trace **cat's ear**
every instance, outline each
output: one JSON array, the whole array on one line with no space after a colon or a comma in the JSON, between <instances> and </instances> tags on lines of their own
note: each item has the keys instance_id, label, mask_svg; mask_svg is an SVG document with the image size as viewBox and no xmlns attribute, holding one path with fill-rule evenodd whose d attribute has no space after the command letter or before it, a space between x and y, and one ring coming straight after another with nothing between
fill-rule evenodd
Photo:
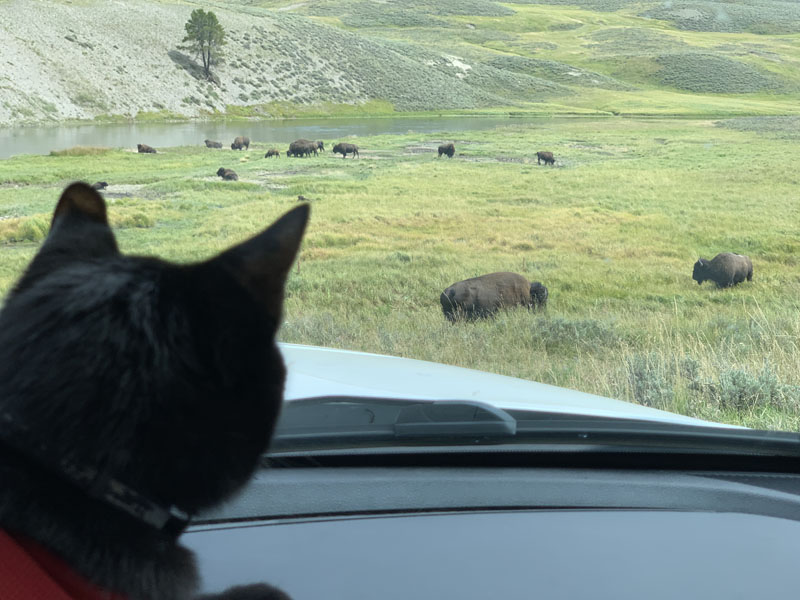
<instances>
[{"instance_id":1,"label":"cat's ear","mask_svg":"<svg viewBox=\"0 0 800 600\"><path fill-rule=\"evenodd\" d=\"M97 191L87 184L82 182L76 182L66 187L59 200L54 213L51 226L64 219L77 219L91 221L108 226L106 206L104 201Z\"/></svg>"},{"instance_id":2,"label":"cat's ear","mask_svg":"<svg viewBox=\"0 0 800 600\"><path fill-rule=\"evenodd\" d=\"M285 214L263 232L211 259L210 263L222 266L232 273L235 277L269 313L277 317L281 311L285 281L299 249L303 234L309 217L310 209L308 205L302 205Z\"/></svg>"},{"instance_id":3,"label":"cat's ear","mask_svg":"<svg viewBox=\"0 0 800 600\"><path fill-rule=\"evenodd\" d=\"M98 256L119 252L108 221L105 201L99 193L86 183L77 182L68 186L61 195L54 212L45 248L56 246L70 254L76 254Z\"/></svg>"},{"instance_id":4,"label":"cat's ear","mask_svg":"<svg viewBox=\"0 0 800 600\"><path fill-rule=\"evenodd\" d=\"M87 184L79 182L68 186L61 195L53 215L50 231L42 246L11 293L15 294L27 288L40 277L76 260L104 258L119 253L113 233L108 224L105 203L102 197Z\"/></svg>"}]
</instances>

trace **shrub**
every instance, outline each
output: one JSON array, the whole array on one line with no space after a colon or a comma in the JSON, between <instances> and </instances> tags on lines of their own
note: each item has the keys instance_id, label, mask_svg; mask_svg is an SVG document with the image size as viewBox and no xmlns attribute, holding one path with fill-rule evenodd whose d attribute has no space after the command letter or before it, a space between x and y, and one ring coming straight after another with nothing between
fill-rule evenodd
<instances>
[{"instance_id":1,"label":"shrub","mask_svg":"<svg viewBox=\"0 0 800 600\"><path fill-rule=\"evenodd\" d=\"M548 318L540 317L534 322L531 333L536 340L547 350L562 349L574 349L581 347L594 349L599 346L608 346L617 345L621 340L620 336L613 325L594 319L585 319L573 320L561 317Z\"/></svg>"},{"instance_id":2,"label":"shrub","mask_svg":"<svg viewBox=\"0 0 800 600\"><path fill-rule=\"evenodd\" d=\"M800 32L800 7L795 3L778 0L743 1L705 2L693 0L674 0L661 3L642 12L642 16L670 21L676 28L685 30L715 32L749 32L761 34L787 34Z\"/></svg>"},{"instance_id":3,"label":"shrub","mask_svg":"<svg viewBox=\"0 0 800 600\"><path fill-rule=\"evenodd\" d=\"M492 58L486 64L492 67L566 84L588 87L597 87L609 89L633 89L631 86L608 76L569 65L561 62L509 55Z\"/></svg>"},{"instance_id":4,"label":"shrub","mask_svg":"<svg viewBox=\"0 0 800 600\"><path fill-rule=\"evenodd\" d=\"M111 214L110 219L111 226L119 229L134 228L149 228L155 226L155 220L150 216L140 211L136 211L122 214L118 212Z\"/></svg>"},{"instance_id":5,"label":"shrub","mask_svg":"<svg viewBox=\"0 0 800 600\"><path fill-rule=\"evenodd\" d=\"M91 156L107 154L113 149L105 147L83 146L76 146L67 149L50 152L50 156L58 157L69 156Z\"/></svg>"},{"instance_id":6,"label":"shrub","mask_svg":"<svg viewBox=\"0 0 800 600\"><path fill-rule=\"evenodd\" d=\"M782 88L786 85L776 76L768 72L736 60L711 54L692 53L665 54L656 58L656 63L662 68L656 72L656 78L661 84L697 93L752 93Z\"/></svg>"},{"instance_id":7,"label":"shrub","mask_svg":"<svg viewBox=\"0 0 800 600\"><path fill-rule=\"evenodd\" d=\"M13 218L0 221L0 242L10 243L21 242L40 242L46 237L49 230L49 219L43 216L31 216L29 217Z\"/></svg>"},{"instance_id":8,"label":"shrub","mask_svg":"<svg viewBox=\"0 0 800 600\"><path fill-rule=\"evenodd\" d=\"M746 117L727 119L715 122L716 126L742 131L766 133L778 137L790 139L800 138L800 117L794 116L784 116L780 117Z\"/></svg>"},{"instance_id":9,"label":"shrub","mask_svg":"<svg viewBox=\"0 0 800 600\"><path fill-rule=\"evenodd\" d=\"M586 44L589 47L598 50L603 53L617 55L633 55L637 56L666 53L672 51L689 49L689 45L674 36L649 29L634 27L613 27L602 29L593 33L589 37L593 43Z\"/></svg>"},{"instance_id":10,"label":"shrub","mask_svg":"<svg viewBox=\"0 0 800 600\"><path fill-rule=\"evenodd\" d=\"M635 354L627 358L626 362L627 380L634 401L642 405L660 409L668 409L673 404L675 397L675 378L674 373L660 356L654 352L647 354Z\"/></svg>"},{"instance_id":11,"label":"shrub","mask_svg":"<svg viewBox=\"0 0 800 600\"><path fill-rule=\"evenodd\" d=\"M709 396L723 409L731 409L740 412L749 412L766 408L774 408L791 411L797 413L800 406L800 386L791 385L782 383L769 364L766 361L761 370L755 375L742 369L727 369L720 371L717 380L714 384L707 387Z\"/></svg>"}]
</instances>

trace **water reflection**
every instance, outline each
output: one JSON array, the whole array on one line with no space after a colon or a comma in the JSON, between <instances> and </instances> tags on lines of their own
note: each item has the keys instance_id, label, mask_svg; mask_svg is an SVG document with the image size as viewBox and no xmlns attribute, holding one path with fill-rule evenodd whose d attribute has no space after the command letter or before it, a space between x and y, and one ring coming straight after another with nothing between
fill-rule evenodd
<instances>
[{"instance_id":1,"label":"water reflection","mask_svg":"<svg viewBox=\"0 0 800 600\"><path fill-rule=\"evenodd\" d=\"M60 150L78 145L135 148L138 143L145 143L156 148L186 145L202 145L205 138L222 142L228 149L232 140L239 135L247 135L255 142L286 144L298 138L305 138L332 142L352 136L367 136L387 134L405 134L411 131L423 133L488 129L522 120L505 117L464 117L396 118L266 120L262 121L215 123L195 122L183 123L88 125L45 127L0 128L0 159L20 154L47 154L53 150Z\"/></svg>"}]
</instances>

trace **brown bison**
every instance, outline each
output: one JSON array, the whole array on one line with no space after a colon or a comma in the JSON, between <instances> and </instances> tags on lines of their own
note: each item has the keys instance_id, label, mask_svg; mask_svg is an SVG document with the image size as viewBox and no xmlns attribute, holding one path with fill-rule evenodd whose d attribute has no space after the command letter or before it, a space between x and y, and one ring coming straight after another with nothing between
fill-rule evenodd
<instances>
[{"instance_id":1,"label":"brown bison","mask_svg":"<svg viewBox=\"0 0 800 600\"><path fill-rule=\"evenodd\" d=\"M231 146L231 150L243 150L241 149L249 150L250 140L248 137L242 136L237 136Z\"/></svg>"},{"instance_id":2,"label":"brown bison","mask_svg":"<svg viewBox=\"0 0 800 600\"><path fill-rule=\"evenodd\" d=\"M444 290L440 297L440 301L444 315L449 321L454 321L460 316L468 320L491 316L501 308L508 308L520 305L530 308L545 308L548 296L547 288L539 282L530 283L523 275L507 272L498 272L484 275L455 283Z\"/></svg>"},{"instance_id":3,"label":"brown bison","mask_svg":"<svg viewBox=\"0 0 800 600\"><path fill-rule=\"evenodd\" d=\"M273 149L269 149L265 155L265 158L276 157L276 158L280 156L280 152L276 149L272 148Z\"/></svg>"},{"instance_id":4,"label":"brown bison","mask_svg":"<svg viewBox=\"0 0 800 600\"><path fill-rule=\"evenodd\" d=\"M318 148L316 142L304 139L298 139L291 143L286 156L305 157L311 154L317 154Z\"/></svg>"},{"instance_id":5,"label":"brown bison","mask_svg":"<svg viewBox=\"0 0 800 600\"><path fill-rule=\"evenodd\" d=\"M455 147L453 143L449 143L447 144L443 144L438 147L438 157L440 158L443 154L448 156L448 158L452 158L455 152Z\"/></svg>"},{"instance_id":6,"label":"brown bison","mask_svg":"<svg viewBox=\"0 0 800 600\"><path fill-rule=\"evenodd\" d=\"M324 152L325 150L323 141L317 141L316 143L319 151Z\"/></svg>"},{"instance_id":7,"label":"brown bison","mask_svg":"<svg viewBox=\"0 0 800 600\"><path fill-rule=\"evenodd\" d=\"M107 188L108 187L108 183L104 181L98 181L91 185L92 189L97 190L103 190Z\"/></svg>"},{"instance_id":8,"label":"brown bison","mask_svg":"<svg viewBox=\"0 0 800 600\"><path fill-rule=\"evenodd\" d=\"M238 175L232 170L221 167L216 174L224 180L231 181L238 181Z\"/></svg>"},{"instance_id":9,"label":"brown bison","mask_svg":"<svg viewBox=\"0 0 800 600\"><path fill-rule=\"evenodd\" d=\"M692 278L700 284L707 280L714 281L719 288L730 287L745 280L752 281L753 271L752 262L748 256L725 252L719 254L710 260L700 258L694 265Z\"/></svg>"},{"instance_id":10,"label":"brown bison","mask_svg":"<svg viewBox=\"0 0 800 600\"><path fill-rule=\"evenodd\" d=\"M222 148L222 143L220 142L215 141L207 139L204 142L207 148Z\"/></svg>"},{"instance_id":11,"label":"brown bison","mask_svg":"<svg viewBox=\"0 0 800 600\"><path fill-rule=\"evenodd\" d=\"M536 153L537 157L537 164L545 163L545 165L549 164L554 167L555 160L552 152L546 151L540 151Z\"/></svg>"},{"instance_id":12,"label":"brown bison","mask_svg":"<svg viewBox=\"0 0 800 600\"><path fill-rule=\"evenodd\" d=\"M158 153L155 151L157 150L152 147L148 145L144 144L137 144L137 149L138 153Z\"/></svg>"},{"instance_id":13,"label":"brown bison","mask_svg":"<svg viewBox=\"0 0 800 600\"><path fill-rule=\"evenodd\" d=\"M542 309L546 308L549 295L548 289L540 282L533 282L530 286L531 307Z\"/></svg>"},{"instance_id":14,"label":"brown bison","mask_svg":"<svg viewBox=\"0 0 800 600\"><path fill-rule=\"evenodd\" d=\"M359 157L359 151L357 146L353 144L349 143L338 143L333 146L333 153L341 153L343 156L343 160L347 154L353 154L353 158Z\"/></svg>"}]
</instances>

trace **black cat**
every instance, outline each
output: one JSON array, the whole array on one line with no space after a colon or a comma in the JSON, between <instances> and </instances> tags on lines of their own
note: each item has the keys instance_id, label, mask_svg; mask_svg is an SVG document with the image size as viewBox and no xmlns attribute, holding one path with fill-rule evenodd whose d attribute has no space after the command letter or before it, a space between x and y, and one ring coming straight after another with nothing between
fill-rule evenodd
<instances>
[{"instance_id":1,"label":"black cat","mask_svg":"<svg viewBox=\"0 0 800 600\"><path fill-rule=\"evenodd\" d=\"M103 198L87 184L75 183L65 189L56 207L48 238L8 297L0 315L0 557L26 553L45 566L43 577L60 577L62 563L80 580L110 594L102 597L132 600L182 600L194 596L198 580L192 553L176 542L190 515L221 502L248 481L270 439L282 400L285 368L274 338L281 321L284 283L301 241L310 210L304 205L289 212L262 233L204 262L181 266L153 258L121 255L109 225ZM235 588L213 598L286 599L285 593L264 584Z\"/></svg>"}]
</instances>

